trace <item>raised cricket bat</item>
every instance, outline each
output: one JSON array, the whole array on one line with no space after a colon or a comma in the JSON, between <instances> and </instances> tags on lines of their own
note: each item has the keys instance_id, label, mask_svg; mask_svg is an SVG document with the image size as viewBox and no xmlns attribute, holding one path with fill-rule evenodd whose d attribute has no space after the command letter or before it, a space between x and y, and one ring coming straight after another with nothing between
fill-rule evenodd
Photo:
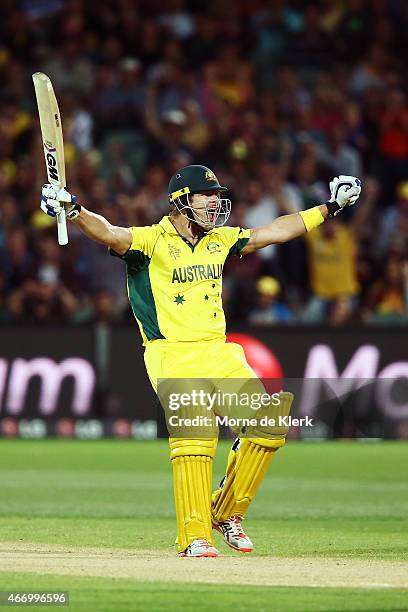
<instances>
[{"instance_id":1,"label":"raised cricket bat","mask_svg":"<svg viewBox=\"0 0 408 612\"><path fill-rule=\"evenodd\" d=\"M41 72L37 72L32 76L34 84L39 114L46 166L49 184L50 182L57 193L66 186L64 152L61 119L58 105L51 81L48 76ZM68 244L68 237L65 210L63 210L57 217L58 241L60 245L64 245Z\"/></svg>"}]
</instances>

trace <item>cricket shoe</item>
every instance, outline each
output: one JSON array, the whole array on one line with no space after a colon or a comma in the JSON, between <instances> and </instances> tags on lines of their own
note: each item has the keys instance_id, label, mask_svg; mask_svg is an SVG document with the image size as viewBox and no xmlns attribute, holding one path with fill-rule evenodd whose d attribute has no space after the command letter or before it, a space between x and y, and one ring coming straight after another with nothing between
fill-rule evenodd
<instances>
[{"instance_id":1,"label":"cricket shoe","mask_svg":"<svg viewBox=\"0 0 408 612\"><path fill-rule=\"evenodd\" d=\"M219 553L217 549L205 539L196 539L183 551L177 554L180 557L193 557L197 558L204 557L218 557Z\"/></svg>"},{"instance_id":2,"label":"cricket shoe","mask_svg":"<svg viewBox=\"0 0 408 612\"><path fill-rule=\"evenodd\" d=\"M245 533L240 522L244 519L237 515L235 515L224 521L216 521L213 517L212 522L213 528L221 533L226 543L235 550L246 553L253 551L253 544L249 537Z\"/></svg>"}]
</instances>

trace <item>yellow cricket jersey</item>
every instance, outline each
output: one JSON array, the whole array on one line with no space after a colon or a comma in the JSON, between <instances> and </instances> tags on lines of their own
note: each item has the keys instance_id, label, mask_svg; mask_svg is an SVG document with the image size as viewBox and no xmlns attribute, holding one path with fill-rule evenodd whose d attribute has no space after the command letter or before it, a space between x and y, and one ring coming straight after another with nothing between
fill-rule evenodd
<instances>
[{"instance_id":1,"label":"yellow cricket jersey","mask_svg":"<svg viewBox=\"0 0 408 612\"><path fill-rule=\"evenodd\" d=\"M166 215L159 223L151 226L130 228L133 238L131 246L127 253L122 256L127 266L127 280L129 300L143 338L144 345L157 339L166 339L170 341L199 341L225 337L225 317L222 305L222 274L225 261L230 255L239 255L250 238L250 230L237 227L224 227L216 228L203 235L194 246L181 236Z\"/></svg>"}]
</instances>

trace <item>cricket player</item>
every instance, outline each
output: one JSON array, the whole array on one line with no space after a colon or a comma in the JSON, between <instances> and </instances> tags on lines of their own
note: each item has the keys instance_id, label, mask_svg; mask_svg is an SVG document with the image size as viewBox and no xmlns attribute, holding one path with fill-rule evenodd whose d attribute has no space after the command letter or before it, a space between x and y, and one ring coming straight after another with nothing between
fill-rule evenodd
<instances>
[{"instance_id":1,"label":"cricket player","mask_svg":"<svg viewBox=\"0 0 408 612\"><path fill-rule=\"evenodd\" d=\"M150 381L157 393L158 380L189 379L256 379L256 375L247 363L241 345L226 343L225 320L221 298L223 265L230 256L242 256L275 243L283 243L300 236L334 217L346 206L354 204L361 193L361 180L350 176L338 176L330 184L331 200L304 211L279 217L267 225L253 229L226 226L231 210L231 201L223 196L227 188L221 185L213 172L203 165L191 165L181 169L172 176L168 190L170 211L159 223L145 227L120 227L112 225L107 219L88 210L66 191L56 193L50 184L44 185L42 190L41 209L50 216L56 216L64 206L68 218L89 238L107 246L112 254L122 258L126 264L129 300L143 339L145 364ZM217 557L218 552L213 543L212 530L218 530L231 548L243 552L253 551L252 542L243 530L242 521L276 451L284 445L287 428L281 427L247 437L238 437L232 446L225 475L219 487L212 493L212 465L217 443L217 435L190 437L169 437L170 455L173 471L178 554L184 557ZM289 413L292 396L286 394L282 412Z\"/></svg>"}]
</instances>

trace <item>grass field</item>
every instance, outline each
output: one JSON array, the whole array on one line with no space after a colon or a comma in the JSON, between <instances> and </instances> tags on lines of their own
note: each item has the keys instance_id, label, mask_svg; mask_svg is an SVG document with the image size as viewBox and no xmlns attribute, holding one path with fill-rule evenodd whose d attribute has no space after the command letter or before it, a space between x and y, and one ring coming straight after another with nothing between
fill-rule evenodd
<instances>
[{"instance_id":1,"label":"grass field","mask_svg":"<svg viewBox=\"0 0 408 612\"><path fill-rule=\"evenodd\" d=\"M266 610L295 612L320 611L408 611L408 490L407 483L408 443L358 443L354 442L306 443L290 442L278 454L248 517L245 527L256 545L253 555L241 556L224 545L216 534L216 543L223 555L217 559L177 559L174 547L175 525L167 442L98 441L44 441L0 440L0 590L69 590L71 610L180 610ZM215 478L221 477L229 445L221 444L215 462Z\"/></svg>"}]
</instances>

